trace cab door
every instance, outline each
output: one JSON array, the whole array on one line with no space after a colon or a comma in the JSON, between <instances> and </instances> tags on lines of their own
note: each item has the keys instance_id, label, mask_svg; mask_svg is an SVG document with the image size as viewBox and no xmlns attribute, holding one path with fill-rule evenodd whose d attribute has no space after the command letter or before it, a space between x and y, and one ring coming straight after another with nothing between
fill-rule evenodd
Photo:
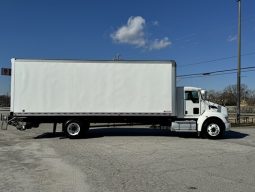
<instances>
[{"instance_id":1,"label":"cab door","mask_svg":"<svg viewBox=\"0 0 255 192\"><path fill-rule=\"evenodd\" d=\"M185 102L184 111L185 115L183 116L188 117L196 117L200 115L201 113L200 101L199 96L199 92L197 91L193 91L195 90L190 91L186 90L185 93L185 100L184 104Z\"/></svg>"}]
</instances>

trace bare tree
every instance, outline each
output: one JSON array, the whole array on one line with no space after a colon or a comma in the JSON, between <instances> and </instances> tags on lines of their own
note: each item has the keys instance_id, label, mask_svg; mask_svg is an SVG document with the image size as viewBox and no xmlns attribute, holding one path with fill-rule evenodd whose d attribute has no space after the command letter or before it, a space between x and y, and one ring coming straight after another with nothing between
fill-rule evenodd
<instances>
[{"instance_id":1,"label":"bare tree","mask_svg":"<svg viewBox=\"0 0 255 192\"><path fill-rule=\"evenodd\" d=\"M224 105L231 106L235 106L237 101L237 92L236 85L229 85L222 91L216 91L212 90L208 92L208 97L210 101ZM247 85L243 84L241 86L241 102L244 104L251 105L255 105L255 91L253 90L248 89Z\"/></svg>"},{"instance_id":2,"label":"bare tree","mask_svg":"<svg viewBox=\"0 0 255 192\"><path fill-rule=\"evenodd\" d=\"M0 107L9 107L10 105L10 96L8 95L0 95Z\"/></svg>"}]
</instances>

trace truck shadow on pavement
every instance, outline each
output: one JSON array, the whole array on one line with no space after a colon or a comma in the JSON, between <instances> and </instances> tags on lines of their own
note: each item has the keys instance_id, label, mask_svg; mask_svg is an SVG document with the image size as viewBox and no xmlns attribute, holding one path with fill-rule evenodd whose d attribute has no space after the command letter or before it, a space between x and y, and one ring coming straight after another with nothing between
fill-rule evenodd
<instances>
[{"instance_id":1,"label":"truck shadow on pavement","mask_svg":"<svg viewBox=\"0 0 255 192\"><path fill-rule=\"evenodd\" d=\"M90 139L103 137L128 136L132 137L143 136L156 136L169 137L190 138L201 138L197 136L197 133L181 132L170 132L169 130L165 130L146 128L97 128L95 129L90 129L86 136L78 138L79 139ZM54 138L64 139L65 135L61 132L51 133L53 132L47 132L42 134L35 137L33 138L37 139L41 139ZM243 133L235 131L228 131L222 139L241 139L250 135Z\"/></svg>"},{"instance_id":2,"label":"truck shadow on pavement","mask_svg":"<svg viewBox=\"0 0 255 192\"><path fill-rule=\"evenodd\" d=\"M250 135L249 134L243 133L236 131L231 130L231 131L226 132L223 138L221 139L241 139L246 137Z\"/></svg>"}]
</instances>

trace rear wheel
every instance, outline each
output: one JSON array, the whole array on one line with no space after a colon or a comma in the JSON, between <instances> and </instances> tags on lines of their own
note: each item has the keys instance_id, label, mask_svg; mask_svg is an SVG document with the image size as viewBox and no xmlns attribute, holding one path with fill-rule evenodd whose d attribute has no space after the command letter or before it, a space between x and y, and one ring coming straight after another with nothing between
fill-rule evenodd
<instances>
[{"instance_id":1,"label":"rear wheel","mask_svg":"<svg viewBox=\"0 0 255 192\"><path fill-rule=\"evenodd\" d=\"M72 120L68 122L64 125L64 132L68 138L78 138L84 135L88 131L89 127L89 123L84 122L76 120Z\"/></svg>"},{"instance_id":2,"label":"rear wheel","mask_svg":"<svg viewBox=\"0 0 255 192\"><path fill-rule=\"evenodd\" d=\"M221 120L215 119L211 119L213 120L209 120L204 124L203 129L203 131L205 136L211 139L217 139L222 137L224 133L224 126L223 122L219 121Z\"/></svg>"}]
</instances>

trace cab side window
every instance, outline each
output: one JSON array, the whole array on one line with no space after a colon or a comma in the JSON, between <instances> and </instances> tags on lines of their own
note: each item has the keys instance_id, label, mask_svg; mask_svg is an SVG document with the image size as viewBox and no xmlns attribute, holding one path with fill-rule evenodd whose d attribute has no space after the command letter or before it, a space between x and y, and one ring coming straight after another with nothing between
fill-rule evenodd
<instances>
[{"instance_id":1,"label":"cab side window","mask_svg":"<svg viewBox=\"0 0 255 192\"><path fill-rule=\"evenodd\" d=\"M185 100L190 100L194 103L199 103L199 96L197 91L185 91Z\"/></svg>"}]
</instances>

